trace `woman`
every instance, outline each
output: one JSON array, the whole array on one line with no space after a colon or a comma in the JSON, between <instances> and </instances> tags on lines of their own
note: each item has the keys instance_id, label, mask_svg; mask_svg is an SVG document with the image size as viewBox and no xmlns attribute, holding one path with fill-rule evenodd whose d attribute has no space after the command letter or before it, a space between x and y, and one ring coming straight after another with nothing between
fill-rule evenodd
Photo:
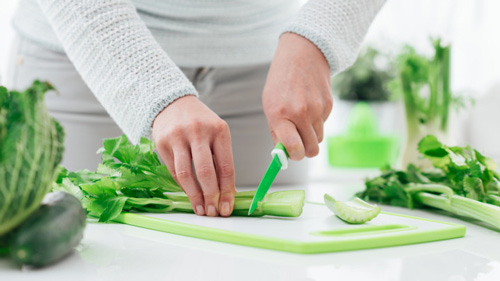
<instances>
[{"instance_id":1,"label":"woman","mask_svg":"<svg viewBox=\"0 0 500 281\"><path fill-rule=\"evenodd\" d=\"M161 158L190 199L197 215L228 216L232 212L236 181L237 185L257 185L269 161L268 154L274 143L281 140L293 161L317 155L323 136L323 124L331 111L330 76L351 64L370 23L382 5L382 0L311 0L301 8L301 0L257 0L247 1L225 0L205 1L199 0L21 0L13 22L18 34L14 47L7 78L7 87L22 89L36 79L48 80L58 89L59 95L47 95L47 107L66 129L67 135L65 158L63 164L71 170L82 168L94 169L99 159L94 153L105 137L115 137L123 132L136 144L141 137L152 137ZM303 182L307 177L306 162L294 162L277 182L286 183Z\"/></svg>"}]
</instances>

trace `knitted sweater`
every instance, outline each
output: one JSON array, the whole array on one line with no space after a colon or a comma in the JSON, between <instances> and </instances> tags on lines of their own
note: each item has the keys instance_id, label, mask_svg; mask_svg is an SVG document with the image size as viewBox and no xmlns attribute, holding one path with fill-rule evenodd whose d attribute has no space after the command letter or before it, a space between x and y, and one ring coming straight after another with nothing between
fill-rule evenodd
<instances>
[{"instance_id":1,"label":"knitted sweater","mask_svg":"<svg viewBox=\"0 0 500 281\"><path fill-rule=\"evenodd\" d=\"M329 64L332 75L350 65L355 58L360 44L372 20L385 0L311 0L302 7L300 0L92 0L20 0L19 7L14 17L13 26L21 36L53 50L65 52L86 83L109 114L134 143L142 136L150 136L152 123L157 114L175 99L187 95L197 95L196 90L178 67L219 66L240 66L271 61L281 32L294 32L312 41L324 54Z\"/></svg>"}]
</instances>

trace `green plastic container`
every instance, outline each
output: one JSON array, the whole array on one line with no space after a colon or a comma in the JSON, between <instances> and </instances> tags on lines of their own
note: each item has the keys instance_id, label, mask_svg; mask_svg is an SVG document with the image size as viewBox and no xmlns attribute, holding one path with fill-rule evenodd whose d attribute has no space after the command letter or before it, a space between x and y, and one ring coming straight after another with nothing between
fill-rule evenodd
<instances>
[{"instance_id":1,"label":"green plastic container","mask_svg":"<svg viewBox=\"0 0 500 281\"><path fill-rule=\"evenodd\" d=\"M329 162L331 166L340 167L367 168L379 168L386 165L393 165L397 159L399 148L399 136L392 134L388 134L384 135L379 133L376 116L368 103L361 102L356 104L349 117L348 129L344 135L327 137L328 153Z\"/></svg>"}]
</instances>

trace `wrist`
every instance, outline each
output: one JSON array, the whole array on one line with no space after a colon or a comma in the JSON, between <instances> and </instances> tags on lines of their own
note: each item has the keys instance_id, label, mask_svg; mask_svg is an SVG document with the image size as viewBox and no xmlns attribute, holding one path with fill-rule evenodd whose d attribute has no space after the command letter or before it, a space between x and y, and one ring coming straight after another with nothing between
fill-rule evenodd
<instances>
[{"instance_id":1,"label":"wrist","mask_svg":"<svg viewBox=\"0 0 500 281\"><path fill-rule=\"evenodd\" d=\"M298 34L291 32L284 32L280 37L278 46L278 50L286 49L289 57L290 58L300 65L307 64L314 65L321 69L329 75L330 71L328 62L325 56L321 50L313 42L306 38Z\"/></svg>"},{"instance_id":2,"label":"wrist","mask_svg":"<svg viewBox=\"0 0 500 281\"><path fill-rule=\"evenodd\" d=\"M189 94L184 96L183 96L176 99L170 103L166 106L158 113L153 121L152 126L154 128L156 123L159 118L160 120L162 115L163 116L167 114L169 110L173 107L183 106L185 104L189 104L193 102L199 101L197 97L195 95Z\"/></svg>"}]
</instances>

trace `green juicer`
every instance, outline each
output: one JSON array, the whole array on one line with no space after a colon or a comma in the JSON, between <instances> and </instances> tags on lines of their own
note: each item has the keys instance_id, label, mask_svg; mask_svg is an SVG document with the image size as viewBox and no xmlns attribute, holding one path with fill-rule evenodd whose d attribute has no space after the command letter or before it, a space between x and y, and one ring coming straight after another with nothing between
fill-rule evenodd
<instances>
[{"instance_id":1,"label":"green juicer","mask_svg":"<svg viewBox=\"0 0 500 281\"><path fill-rule=\"evenodd\" d=\"M366 168L379 168L386 165L393 165L397 159L399 148L399 139L397 135L393 134L380 134L376 116L368 103L362 102L358 102L354 107L348 119L348 128L344 135L333 136L327 138L329 164L332 166L339 167Z\"/></svg>"}]
</instances>

